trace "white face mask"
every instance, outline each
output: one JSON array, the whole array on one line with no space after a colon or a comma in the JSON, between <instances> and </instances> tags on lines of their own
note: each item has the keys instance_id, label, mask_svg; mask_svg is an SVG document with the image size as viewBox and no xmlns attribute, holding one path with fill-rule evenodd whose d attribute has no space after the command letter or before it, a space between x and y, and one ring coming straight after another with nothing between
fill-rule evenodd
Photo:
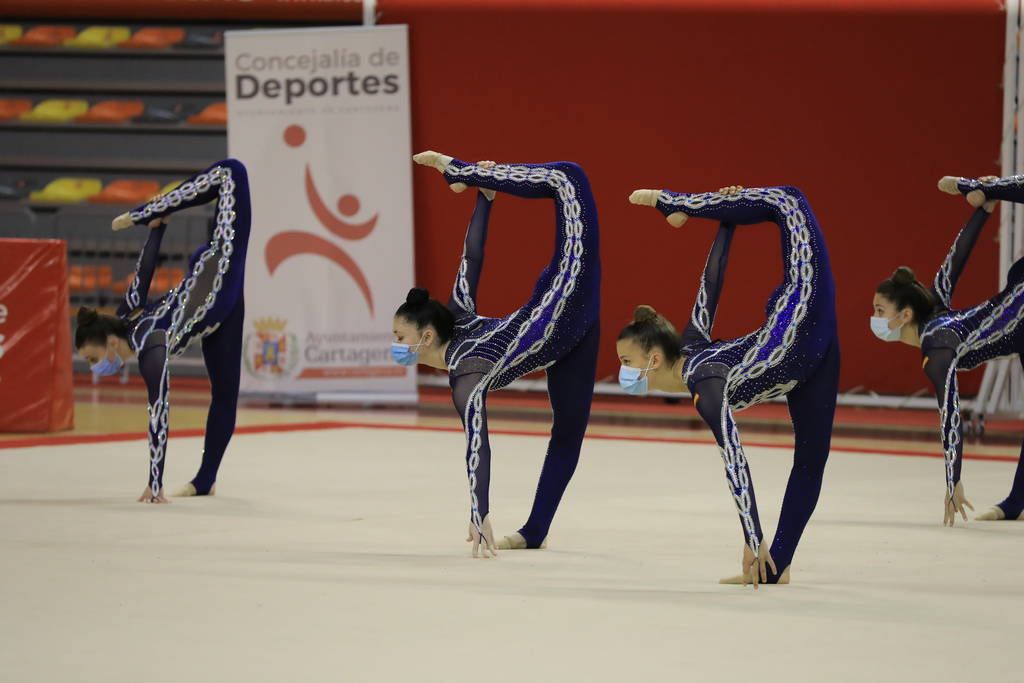
<instances>
[{"instance_id":1,"label":"white face mask","mask_svg":"<svg viewBox=\"0 0 1024 683\"><path fill-rule=\"evenodd\" d=\"M890 321L894 320L896 316L889 318L871 316L870 325L872 331L876 337L883 341L890 342L899 341L901 336L901 330L904 325L902 323L894 329L889 327Z\"/></svg>"},{"instance_id":2,"label":"white face mask","mask_svg":"<svg viewBox=\"0 0 1024 683\"><path fill-rule=\"evenodd\" d=\"M648 391L648 374L651 369L652 357L649 361L646 368L643 369L621 365L618 378L620 386L623 390L630 394L637 395L645 395Z\"/></svg>"}]
</instances>

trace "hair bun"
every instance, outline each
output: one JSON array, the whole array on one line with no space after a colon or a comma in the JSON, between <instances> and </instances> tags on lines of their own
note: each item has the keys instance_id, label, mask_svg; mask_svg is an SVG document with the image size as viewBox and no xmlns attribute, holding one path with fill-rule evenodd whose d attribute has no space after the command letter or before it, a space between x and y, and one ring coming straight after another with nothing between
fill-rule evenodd
<instances>
[{"instance_id":1,"label":"hair bun","mask_svg":"<svg viewBox=\"0 0 1024 683\"><path fill-rule=\"evenodd\" d=\"M636 307L633 318L635 322L643 323L657 321L660 316L654 308L648 305L641 305Z\"/></svg>"},{"instance_id":2,"label":"hair bun","mask_svg":"<svg viewBox=\"0 0 1024 683\"><path fill-rule=\"evenodd\" d=\"M428 302L430 298L429 291L423 288L413 288L409 290L406 299L406 303L413 305L420 305Z\"/></svg>"},{"instance_id":3,"label":"hair bun","mask_svg":"<svg viewBox=\"0 0 1024 683\"><path fill-rule=\"evenodd\" d=\"M892 276L892 280L895 284L903 286L912 285L918 281L914 272L910 267L902 266L895 270Z\"/></svg>"},{"instance_id":4,"label":"hair bun","mask_svg":"<svg viewBox=\"0 0 1024 683\"><path fill-rule=\"evenodd\" d=\"M90 325L98 320L98 311L81 305L77 313L77 321L78 325Z\"/></svg>"}]
</instances>

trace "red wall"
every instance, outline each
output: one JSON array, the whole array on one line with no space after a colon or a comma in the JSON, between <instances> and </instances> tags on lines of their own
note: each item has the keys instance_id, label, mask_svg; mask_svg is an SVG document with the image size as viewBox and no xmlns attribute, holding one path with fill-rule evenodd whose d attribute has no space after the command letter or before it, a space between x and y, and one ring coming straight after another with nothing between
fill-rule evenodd
<instances>
[{"instance_id":1,"label":"red wall","mask_svg":"<svg viewBox=\"0 0 1024 683\"><path fill-rule=\"evenodd\" d=\"M842 389L865 387L882 393L909 393L925 387L916 349L874 341L867 324L873 287L897 265L907 264L928 282L969 209L934 188L939 175L998 173L1004 16L994 0L378 0L381 22L411 25L414 144L465 158L528 161L572 159L588 169L600 209L604 261L602 379L615 374L614 337L637 303L651 303L681 324L686 318L715 225L693 220L680 231L671 230L654 210L629 206L625 197L638 186L700 191L726 184L796 184L806 191L826 234L837 281L843 353ZM551 205L501 198L495 211L480 299L482 312L499 316L523 303L553 244ZM452 195L436 173L418 167L415 177L417 279L441 298L450 290L472 201L471 193ZM715 333L723 338L743 333L763 322L763 301L782 275L774 226L753 226L737 237ZM191 0L173 5L193 16L318 21L359 17L362 3L337 0L235 2L231 0ZM140 0L52 1L0 0L0 10L9 15L167 16L171 3ZM996 219L992 221L959 288L955 303L966 306L993 294L997 285ZM979 372L963 380L965 394L976 390Z\"/></svg>"},{"instance_id":2,"label":"red wall","mask_svg":"<svg viewBox=\"0 0 1024 683\"><path fill-rule=\"evenodd\" d=\"M604 272L602 322L605 330L598 376L609 379L617 370L613 340L637 303L650 303L679 323L686 320L715 224L693 220L676 232L654 210L629 206L625 197L638 186L697 191L734 183L747 185L796 184L807 193L826 235L836 277L843 352L842 389L862 386L884 393L910 393L926 386L916 349L874 341L867 325L873 288L899 264L910 265L928 282L969 210L964 202L936 191L939 176L998 173L1004 17L993 0L812 1L712 0L579 1L379 0L382 22L411 25L414 146L464 158L518 161L575 160L588 169L601 217ZM524 302L553 245L551 204L498 197L480 292L481 312L498 316ZM453 196L436 172L418 167L415 175L416 279L443 298L451 287L472 202L471 192ZM764 300L782 276L775 227L751 226L736 237L716 332L719 337L739 335L762 323ZM982 239L956 296L959 306L974 303L996 291L997 252L995 219ZM979 375L975 372L963 382L966 393L975 392Z\"/></svg>"}]
</instances>

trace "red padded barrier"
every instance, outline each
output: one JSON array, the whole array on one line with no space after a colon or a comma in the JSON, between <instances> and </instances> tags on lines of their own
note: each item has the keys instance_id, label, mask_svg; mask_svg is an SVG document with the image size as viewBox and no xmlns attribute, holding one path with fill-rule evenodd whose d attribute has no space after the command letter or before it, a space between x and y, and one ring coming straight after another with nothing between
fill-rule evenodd
<instances>
[{"instance_id":1,"label":"red padded barrier","mask_svg":"<svg viewBox=\"0 0 1024 683\"><path fill-rule=\"evenodd\" d=\"M69 429L73 426L73 399L66 243L58 240L0 239L0 432L48 432Z\"/></svg>"}]
</instances>

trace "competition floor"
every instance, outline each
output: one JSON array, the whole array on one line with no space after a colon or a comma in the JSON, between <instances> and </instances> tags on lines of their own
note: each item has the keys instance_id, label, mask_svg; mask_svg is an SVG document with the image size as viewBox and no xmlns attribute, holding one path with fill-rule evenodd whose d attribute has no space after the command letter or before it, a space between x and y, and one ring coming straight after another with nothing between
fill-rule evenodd
<instances>
[{"instance_id":1,"label":"competition floor","mask_svg":"<svg viewBox=\"0 0 1024 683\"><path fill-rule=\"evenodd\" d=\"M649 402L599 402L578 470L544 551L504 552L496 560L473 560L464 541L467 498L461 432L443 394L429 392L420 411L316 410L246 407L218 480L218 496L153 507L132 502L145 485L144 404L137 386L77 389L76 432L50 437L8 435L0 439L0 676L2 681L585 681L848 681L1021 680L1014 650L1024 625L1024 522L974 522L941 528L942 468L934 438L924 440L924 424L935 430L935 413L884 418L869 411L845 411L821 499L793 566L793 585L753 589L718 585L718 578L737 573L742 539L717 452L701 430L688 428L692 408ZM508 392L494 395L492 513L497 534L513 532L528 511L546 442L542 401ZM741 415L753 472L765 528L772 530L791 460L779 410ZM201 448L204 390L177 384L165 483L172 489L194 474ZM1019 446L969 444L963 477L968 495L979 511L1006 495ZM908 432L898 440L870 435L873 419L880 433Z\"/></svg>"}]
</instances>

